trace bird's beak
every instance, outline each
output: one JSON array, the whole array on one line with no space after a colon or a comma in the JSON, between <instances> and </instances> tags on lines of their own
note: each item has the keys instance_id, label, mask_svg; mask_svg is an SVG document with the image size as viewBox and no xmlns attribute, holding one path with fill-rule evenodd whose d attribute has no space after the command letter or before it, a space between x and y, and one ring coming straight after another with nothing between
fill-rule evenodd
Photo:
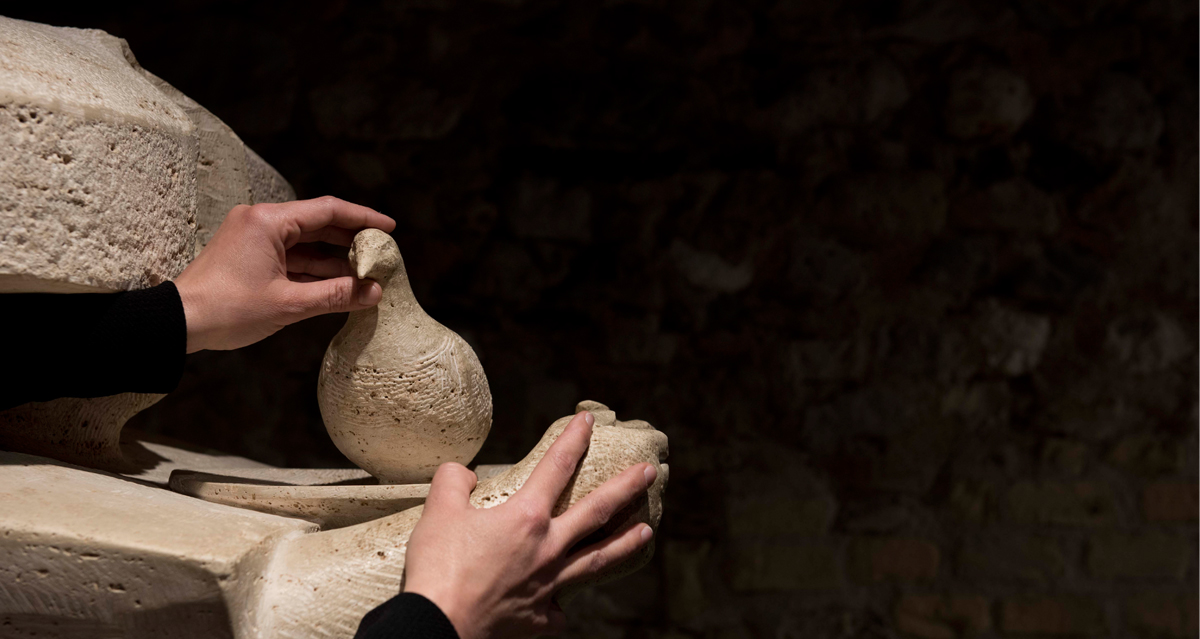
<instances>
[{"instance_id":1,"label":"bird's beak","mask_svg":"<svg viewBox=\"0 0 1200 639\"><path fill-rule=\"evenodd\" d=\"M372 252L366 251L367 255L362 255L356 250L357 242L356 245L351 247L349 255L350 263L358 279L366 279L369 273L373 270L376 260L376 256L371 254Z\"/></svg>"}]
</instances>

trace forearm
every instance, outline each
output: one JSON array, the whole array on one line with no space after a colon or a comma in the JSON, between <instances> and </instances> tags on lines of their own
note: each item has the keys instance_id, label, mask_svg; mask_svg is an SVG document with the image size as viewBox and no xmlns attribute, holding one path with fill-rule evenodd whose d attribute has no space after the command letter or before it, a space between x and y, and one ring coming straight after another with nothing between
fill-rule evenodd
<instances>
[{"instance_id":1,"label":"forearm","mask_svg":"<svg viewBox=\"0 0 1200 639\"><path fill-rule=\"evenodd\" d=\"M150 289L110 294L0 294L0 329L8 340L8 364L14 375L0 392L0 410L33 401L45 401L60 397L98 397L125 392L167 393L175 388L182 374L187 332L182 304L174 283L168 282Z\"/></svg>"}]
</instances>

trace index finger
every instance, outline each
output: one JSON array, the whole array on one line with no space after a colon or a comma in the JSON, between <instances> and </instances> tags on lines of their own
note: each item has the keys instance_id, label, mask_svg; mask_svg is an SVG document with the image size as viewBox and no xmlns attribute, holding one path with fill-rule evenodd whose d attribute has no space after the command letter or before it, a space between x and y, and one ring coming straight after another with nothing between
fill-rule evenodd
<instances>
[{"instance_id":1,"label":"index finger","mask_svg":"<svg viewBox=\"0 0 1200 639\"><path fill-rule=\"evenodd\" d=\"M570 480L589 445L594 417L584 410L575 416L556 440L548 449L517 494L518 498L532 501L539 510L549 513Z\"/></svg>"},{"instance_id":2,"label":"index finger","mask_svg":"<svg viewBox=\"0 0 1200 639\"><path fill-rule=\"evenodd\" d=\"M287 220L291 223L287 239L289 243L295 243L301 234L312 233L329 226L352 230L360 230L366 228L376 228L389 233L395 228L396 224L393 219L367 207L351 203L332 196L323 197L287 203L281 207Z\"/></svg>"},{"instance_id":3,"label":"index finger","mask_svg":"<svg viewBox=\"0 0 1200 639\"><path fill-rule=\"evenodd\" d=\"M432 480L425 503L425 512L439 512L443 510L466 509L469 505L469 497L477 482L477 478L475 474L458 463L443 463L437 470Z\"/></svg>"}]
</instances>

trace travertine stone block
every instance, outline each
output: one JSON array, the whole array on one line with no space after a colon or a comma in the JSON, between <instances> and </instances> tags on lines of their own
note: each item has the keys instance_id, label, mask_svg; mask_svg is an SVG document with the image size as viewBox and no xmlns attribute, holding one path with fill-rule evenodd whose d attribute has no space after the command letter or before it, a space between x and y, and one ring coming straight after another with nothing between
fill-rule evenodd
<instances>
[{"instance_id":1,"label":"travertine stone block","mask_svg":"<svg viewBox=\"0 0 1200 639\"><path fill-rule=\"evenodd\" d=\"M4 534L0 536L0 625L8 636L139 637L258 637L262 578L274 548L284 539L317 530L308 522L218 505L104 473L85 470L28 455L0 452L0 521L4 521Z\"/></svg>"},{"instance_id":2,"label":"travertine stone block","mask_svg":"<svg viewBox=\"0 0 1200 639\"><path fill-rule=\"evenodd\" d=\"M0 291L50 291L122 290L149 287L175 277L194 256L195 237L197 129L186 113L127 60L125 42L101 31L51 27L0 17L0 143L7 151L0 156Z\"/></svg>"},{"instance_id":3,"label":"travertine stone block","mask_svg":"<svg viewBox=\"0 0 1200 639\"><path fill-rule=\"evenodd\" d=\"M230 210L237 205L295 200L295 194L289 184L264 160L244 144L231 128L202 106L160 78L137 66L156 87L180 106L196 126L198 157L196 173L196 253L203 249Z\"/></svg>"},{"instance_id":4,"label":"travertine stone block","mask_svg":"<svg viewBox=\"0 0 1200 639\"><path fill-rule=\"evenodd\" d=\"M27 291L68 292L90 290L128 290L151 286L175 277L207 241L233 205L294 200L292 188L214 115L161 79L141 68L125 41L101 31L48 26L0 17L0 141L9 151L0 158L0 292Z\"/></svg>"},{"instance_id":5,"label":"travertine stone block","mask_svg":"<svg viewBox=\"0 0 1200 639\"><path fill-rule=\"evenodd\" d=\"M231 129L206 109L163 80L143 69L142 73L156 88L178 105L195 124L198 155L195 174L196 192L196 252L203 248L230 209L240 204L253 203L244 146Z\"/></svg>"},{"instance_id":6,"label":"travertine stone block","mask_svg":"<svg viewBox=\"0 0 1200 639\"><path fill-rule=\"evenodd\" d=\"M289 183L268 163L249 147L245 146L246 161L248 172L248 178L252 203L271 203L292 201L296 199L295 192Z\"/></svg>"}]
</instances>

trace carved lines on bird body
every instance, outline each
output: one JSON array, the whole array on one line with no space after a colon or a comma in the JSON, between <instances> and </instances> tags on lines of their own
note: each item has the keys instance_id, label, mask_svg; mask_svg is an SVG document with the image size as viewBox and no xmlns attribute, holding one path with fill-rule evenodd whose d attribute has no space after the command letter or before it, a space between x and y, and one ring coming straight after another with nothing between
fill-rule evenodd
<instances>
[{"instance_id":1,"label":"carved lines on bird body","mask_svg":"<svg viewBox=\"0 0 1200 639\"><path fill-rule=\"evenodd\" d=\"M318 397L324 421L333 441L348 458L386 483L413 483L429 481L439 464L451 461L467 464L479 450L490 428L492 405L486 376L476 354L462 338L427 315L415 300L399 250L391 236L370 228L357 234L350 252L351 267L360 278L374 278L383 288L383 297L376 307L352 313L326 352L318 384Z\"/></svg>"},{"instance_id":2,"label":"carved lines on bird body","mask_svg":"<svg viewBox=\"0 0 1200 639\"><path fill-rule=\"evenodd\" d=\"M475 382L464 380L458 360L460 355L452 339L447 336L433 352L421 354L409 361L394 362L391 366L382 367L365 363L350 362L336 353L326 361L325 374L329 376L328 384L346 384L344 392L360 394L364 400L392 403L415 411L434 410L461 417L470 411L469 400L462 391L465 384ZM381 424L390 421L385 411L378 412L370 411L366 416L379 416Z\"/></svg>"},{"instance_id":3,"label":"carved lines on bird body","mask_svg":"<svg viewBox=\"0 0 1200 639\"><path fill-rule=\"evenodd\" d=\"M327 410L339 413L326 418L341 422L341 430L361 456L368 456L379 438L389 439L388 430L402 428L405 432L405 448L388 452L402 465L433 465L427 469L431 475L439 463L461 459L448 459L442 453L434 452L430 461L428 451L439 448L472 449L470 456L482 445L486 432L469 426L489 423L490 405L485 396L470 390L487 381L464 376L463 369L476 367L459 361L472 358L448 338L439 349L431 355L405 362L406 366L384 368L357 366L337 356L327 358L322 377L324 392L341 396L342 400ZM379 476L370 460L356 461L365 469Z\"/></svg>"}]
</instances>

